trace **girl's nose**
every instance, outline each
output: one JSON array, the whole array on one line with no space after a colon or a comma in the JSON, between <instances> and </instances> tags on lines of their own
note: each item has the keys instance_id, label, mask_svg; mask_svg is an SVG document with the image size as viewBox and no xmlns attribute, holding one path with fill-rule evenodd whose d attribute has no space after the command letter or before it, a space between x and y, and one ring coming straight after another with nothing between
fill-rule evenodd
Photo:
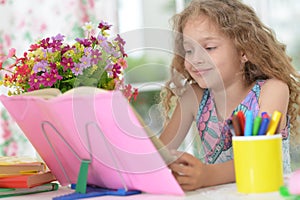
<instances>
[{"instance_id":1,"label":"girl's nose","mask_svg":"<svg viewBox=\"0 0 300 200\"><path fill-rule=\"evenodd\" d=\"M205 60L201 58L197 57L198 58L193 59L193 65L196 66L200 66L204 64L205 62Z\"/></svg>"},{"instance_id":2,"label":"girl's nose","mask_svg":"<svg viewBox=\"0 0 300 200\"><path fill-rule=\"evenodd\" d=\"M199 66L197 65L202 65L206 62L206 58L205 58L207 55L203 48L199 47L197 48L195 48L195 52L192 57L191 60L192 58L192 62L193 64Z\"/></svg>"}]
</instances>

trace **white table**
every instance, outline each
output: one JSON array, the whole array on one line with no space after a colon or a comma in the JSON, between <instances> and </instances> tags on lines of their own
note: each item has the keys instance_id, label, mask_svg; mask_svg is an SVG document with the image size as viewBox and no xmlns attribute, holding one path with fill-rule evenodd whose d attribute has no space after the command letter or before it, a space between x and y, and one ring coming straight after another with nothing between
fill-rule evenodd
<instances>
[{"instance_id":1,"label":"white table","mask_svg":"<svg viewBox=\"0 0 300 200\"><path fill-rule=\"evenodd\" d=\"M136 195L122 197L114 196L105 196L90 198L84 198L89 199L98 200L96 199L105 200L117 199L124 200L141 200L139 199L148 200L284 200L284 198L280 196L279 192L266 193L256 194L242 194L238 193L236 188L236 184L232 183L233 184L227 184L205 188L190 192L186 192L185 196L158 195L148 194L145 193ZM1 198L4 199L8 199L29 200L44 200L51 199L58 196L71 193L74 191L66 187L61 187L58 191L48 192L28 195L11 197L9 198Z\"/></svg>"}]
</instances>

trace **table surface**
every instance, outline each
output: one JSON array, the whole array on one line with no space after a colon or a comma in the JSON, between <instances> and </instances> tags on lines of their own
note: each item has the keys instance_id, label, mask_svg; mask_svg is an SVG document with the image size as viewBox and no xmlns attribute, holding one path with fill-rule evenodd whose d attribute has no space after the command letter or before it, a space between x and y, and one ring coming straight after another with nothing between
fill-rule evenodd
<instances>
[{"instance_id":1,"label":"table surface","mask_svg":"<svg viewBox=\"0 0 300 200\"><path fill-rule=\"evenodd\" d=\"M132 200L140 199L151 200L197 200L220 200L218 199L227 200L270 200L284 200L284 198L280 196L279 192L264 193L258 194L242 194L237 192L236 186L235 182L231 184L227 184L216 186L204 188L194 191L186 192L185 196L160 195L156 195L144 193L136 195L122 197L114 196L113 199ZM38 200L42 199L44 200L51 199L55 197L71 193L74 191L67 187L60 187L58 191L47 192L27 195L11 197L7 198L1 198L4 199L9 199L30 200ZM105 200L112 199L112 196L100 196L102 197L86 198L84 199L94 199L92 200L98 199Z\"/></svg>"}]
</instances>

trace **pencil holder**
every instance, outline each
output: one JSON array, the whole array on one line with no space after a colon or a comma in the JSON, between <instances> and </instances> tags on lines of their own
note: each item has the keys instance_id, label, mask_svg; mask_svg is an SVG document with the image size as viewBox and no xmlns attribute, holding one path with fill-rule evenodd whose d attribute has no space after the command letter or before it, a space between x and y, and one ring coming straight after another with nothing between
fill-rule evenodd
<instances>
[{"instance_id":1,"label":"pencil holder","mask_svg":"<svg viewBox=\"0 0 300 200\"><path fill-rule=\"evenodd\" d=\"M283 174L282 151L282 136L279 134L269 136L233 136L232 140L233 142L234 164L235 169L236 183L238 192L243 193L258 193L271 192L278 191L283 184Z\"/></svg>"}]
</instances>

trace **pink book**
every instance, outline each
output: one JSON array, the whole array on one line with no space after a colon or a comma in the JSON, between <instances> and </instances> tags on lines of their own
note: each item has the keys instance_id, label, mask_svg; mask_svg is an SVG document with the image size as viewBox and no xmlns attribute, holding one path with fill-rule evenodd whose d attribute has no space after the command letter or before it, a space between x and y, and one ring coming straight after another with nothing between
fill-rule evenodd
<instances>
[{"instance_id":1,"label":"pink book","mask_svg":"<svg viewBox=\"0 0 300 200\"><path fill-rule=\"evenodd\" d=\"M97 92L101 90L82 87L84 88L78 88L67 94L59 95L53 98L45 99L35 94L14 96L8 97L1 94L0 99L8 111L18 124L57 179L62 185L76 183L79 171L81 160L91 160L88 171L88 183L111 189L117 189L127 187L128 190L134 189L149 193L156 194L184 195L185 194L167 166L170 160L166 161L166 148L159 144L158 139L148 131L121 92L117 91L113 91ZM153 143L155 138L158 143ZM42 90L36 92L39 94Z\"/></svg>"}]
</instances>

